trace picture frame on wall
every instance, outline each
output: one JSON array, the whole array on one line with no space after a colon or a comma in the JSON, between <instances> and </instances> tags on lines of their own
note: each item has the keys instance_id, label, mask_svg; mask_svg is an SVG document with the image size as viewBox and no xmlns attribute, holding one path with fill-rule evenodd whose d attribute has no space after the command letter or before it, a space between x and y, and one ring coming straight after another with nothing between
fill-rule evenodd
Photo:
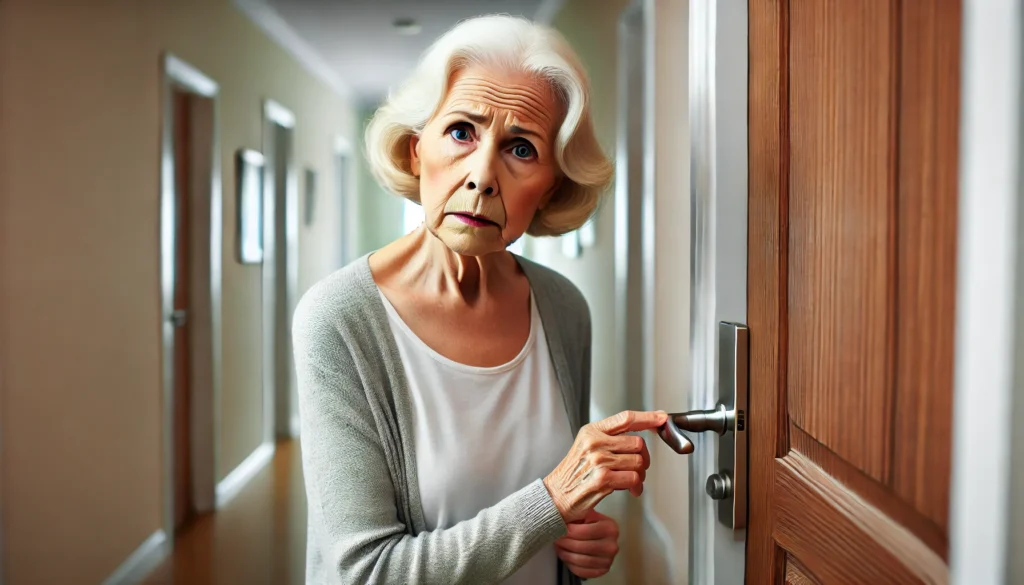
<instances>
[{"instance_id":1,"label":"picture frame on wall","mask_svg":"<svg viewBox=\"0 0 1024 585\"><path fill-rule=\"evenodd\" d=\"M304 174L305 193L304 202L304 222L306 226L311 226L314 222L316 215L316 201L317 197L318 177L317 171L311 168L306 168Z\"/></svg>"},{"instance_id":2,"label":"picture frame on wall","mask_svg":"<svg viewBox=\"0 0 1024 585\"><path fill-rule=\"evenodd\" d=\"M264 255L263 228L263 188L265 159L261 153L250 149L240 149L236 155L236 175L237 259L242 264L257 264L262 263Z\"/></svg>"}]
</instances>

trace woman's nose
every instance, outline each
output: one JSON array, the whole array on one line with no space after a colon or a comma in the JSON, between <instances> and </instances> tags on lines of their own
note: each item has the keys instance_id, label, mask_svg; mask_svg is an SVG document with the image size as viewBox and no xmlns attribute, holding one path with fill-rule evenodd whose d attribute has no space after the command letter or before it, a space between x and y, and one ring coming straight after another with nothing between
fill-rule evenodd
<instances>
[{"instance_id":1,"label":"woman's nose","mask_svg":"<svg viewBox=\"0 0 1024 585\"><path fill-rule=\"evenodd\" d=\"M495 173L493 168L494 162L494 157L489 148L481 148L476 154L475 160L471 162L471 170L466 180L465 187L471 191L478 191L485 195L493 195L497 194L498 189L495 178Z\"/></svg>"}]
</instances>

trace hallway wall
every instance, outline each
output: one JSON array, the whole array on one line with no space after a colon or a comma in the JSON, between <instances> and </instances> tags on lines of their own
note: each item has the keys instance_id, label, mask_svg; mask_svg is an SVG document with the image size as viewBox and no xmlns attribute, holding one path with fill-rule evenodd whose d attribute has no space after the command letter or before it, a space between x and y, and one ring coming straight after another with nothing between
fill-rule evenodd
<instances>
[{"instance_id":1,"label":"hallway wall","mask_svg":"<svg viewBox=\"0 0 1024 585\"><path fill-rule=\"evenodd\" d=\"M295 153L299 171L308 166L319 170L321 186L317 222L300 228L300 289L334 269L339 259L321 248L339 237L340 213L334 211L328 186L333 184L332 145L336 133L354 140L355 118L349 103L307 72L226 0L99 0L95 2L8 0L0 1L0 198L0 284L0 382L2 386L2 528L4 583L40 585L101 582L161 525L162 496L159 253L159 185L162 53L167 49L221 84L220 115L224 204L222 433L219 478L223 478L260 444L262 419L260 268L235 262L234 152L239 148L262 148L261 102L266 96L293 110L297 118Z\"/></svg>"},{"instance_id":2,"label":"hallway wall","mask_svg":"<svg viewBox=\"0 0 1024 585\"><path fill-rule=\"evenodd\" d=\"M359 227L357 237L356 257L375 251L404 235L402 221L405 198L390 192L381 187L372 174L365 156L366 143L363 139L365 128L376 112L377 104L364 104L358 108L358 134L357 138L358 152L356 159L358 170L357 188Z\"/></svg>"}]
</instances>

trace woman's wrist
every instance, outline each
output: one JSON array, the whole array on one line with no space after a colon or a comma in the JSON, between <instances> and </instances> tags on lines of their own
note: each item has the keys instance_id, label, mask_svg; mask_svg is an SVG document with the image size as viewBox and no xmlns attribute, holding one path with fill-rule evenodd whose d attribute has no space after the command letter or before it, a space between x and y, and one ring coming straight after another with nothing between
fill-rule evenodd
<instances>
[{"instance_id":1,"label":"woman's wrist","mask_svg":"<svg viewBox=\"0 0 1024 585\"><path fill-rule=\"evenodd\" d=\"M567 524L571 523L570 513L573 508L573 504L568 497L559 490L556 486L550 475L543 479L543 483L549 494L556 508L559 512L564 522Z\"/></svg>"}]
</instances>

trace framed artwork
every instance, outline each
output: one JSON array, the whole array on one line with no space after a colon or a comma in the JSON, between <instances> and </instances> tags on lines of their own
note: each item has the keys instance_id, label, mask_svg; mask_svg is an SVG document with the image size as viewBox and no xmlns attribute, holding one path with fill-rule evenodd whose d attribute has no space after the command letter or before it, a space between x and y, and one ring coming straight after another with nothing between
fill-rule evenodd
<instances>
[{"instance_id":1,"label":"framed artwork","mask_svg":"<svg viewBox=\"0 0 1024 585\"><path fill-rule=\"evenodd\" d=\"M236 171L237 249L239 262L243 264L262 264L264 253L263 230L263 206L264 158L262 154L254 150L240 149L236 156Z\"/></svg>"},{"instance_id":2,"label":"framed artwork","mask_svg":"<svg viewBox=\"0 0 1024 585\"><path fill-rule=\"evenodd\" d=\"M304 174L305 191L304 204L304 221L305 225L310 226L314 222L315 214L316 197L318 174L314 169L306 168Z\"/></svg>"}]
</instances>

